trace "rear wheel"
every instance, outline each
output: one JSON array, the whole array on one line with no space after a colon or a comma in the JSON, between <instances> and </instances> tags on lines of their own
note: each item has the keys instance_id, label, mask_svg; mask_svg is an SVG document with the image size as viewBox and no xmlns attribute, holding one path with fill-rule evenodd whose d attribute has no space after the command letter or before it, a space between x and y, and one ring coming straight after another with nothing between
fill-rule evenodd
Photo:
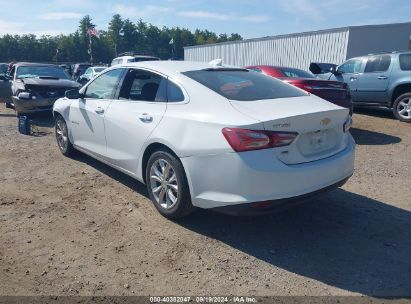
<instances>
[{"instance_id":1,"label":"rear wheel","mask_svg":"<svg viewBox=\"0 0 411 304\"><path fill-rule=\"evenodd\" d=\"M66 156L70 156L74 154L75 150L70 141L68 135L68 130L67 125L65 121L62 116L58 115L56 118L55 123L55 133L58 146L62 154Z\"/></svg>"},{"instance_id":2,"label":"rear wheel","mask_svg":"<svg viewBox=\"0 0 411 304\"><path fill-rule=\"evenodd\" d=\"M395 117L401 121L406 122L411 122L411 93L405 93L397 98L394 103L393 106L393 113Z\"/></svg>"},{"instance_id":3,"label":"rear wheel","mask_svg":"<svg viewBox=\"0 0 411 304\"><path fill-rule=\"evenodd\" d=\"M190 214L194 209L191 200L188 183L185 174L184 169L179 159L167 151L156 151L151 156L148 161L146 169L146 182L148 191L150 198L159 212L164 216L171 219L176 219L184 217Z\"/></svg>"}]
</instances>

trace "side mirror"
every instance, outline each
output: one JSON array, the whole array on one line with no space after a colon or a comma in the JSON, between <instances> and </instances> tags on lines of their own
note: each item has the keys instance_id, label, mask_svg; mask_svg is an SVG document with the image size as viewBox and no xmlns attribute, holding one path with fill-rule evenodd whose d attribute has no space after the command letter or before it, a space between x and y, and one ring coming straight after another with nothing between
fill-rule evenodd
<instances>
[{"instance_id":1,"label":"side mirror","mask_svg":"<svg viewBox=\"0 0 411 304\"><path fill-rule=\"evenodd\" d=\"M82 93L81 95L78 89L70 89L65 92L65 97L69 99L77 99L82 98Z\"/></svg>"}]
</instances>

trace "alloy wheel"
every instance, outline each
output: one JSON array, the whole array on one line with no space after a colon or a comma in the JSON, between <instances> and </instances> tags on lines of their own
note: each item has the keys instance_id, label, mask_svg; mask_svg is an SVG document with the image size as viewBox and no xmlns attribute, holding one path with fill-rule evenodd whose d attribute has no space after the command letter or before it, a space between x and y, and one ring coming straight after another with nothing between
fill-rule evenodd
<instances>
[{"instance_id":1,"label":"alloy wheel","mask_svg":"<svg viewBox=\"0 0 411 304\"><path fill-rule=\"evenodd\" d=\"M166 159L160 158L153 163L150 169L150 184L152 193L158 205L165 209L169 209L173 208L176 204L178 200L178 182L177 175L173 167Z\"/></svg>"},{"instance_id":2,"label":"alloy wheel","mask_svg":"<svg viewBox=\"0 0 411 304\"><path fill-rule=\"evenodd\" d=\"M56 133L57 141L59 148L63 151L65 151L67 149L68 143L68 136L67 127L65 123L65 122L60 119L58 119L56 123Z\"/></svg>"},{"instance_id":3,"label":"alloy wheel","mask_svg":"<svg viewBox=\"0 0 411 304\"><path fill-rule=\"evenodd\" d=\"M411 98L406 99L408 100L403 100L398 103L397 107L397 111L398 115L404 119L410 119L411 117Z\"/></svg>"}]
</instances>

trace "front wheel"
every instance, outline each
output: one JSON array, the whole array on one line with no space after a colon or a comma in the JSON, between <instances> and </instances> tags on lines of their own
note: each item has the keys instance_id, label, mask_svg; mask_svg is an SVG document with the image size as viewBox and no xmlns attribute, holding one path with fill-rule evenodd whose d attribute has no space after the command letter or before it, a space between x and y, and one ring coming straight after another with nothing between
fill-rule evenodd
<instances>
[{"instance_id":1,"label":"front wheel","mask_svg":"<svg viewBox=\"0 0 411 304\"><path fill-rule=\"evenodd\" d=\"M55 123L55 133L58 146L62 154L66 156L70 156L74 154L75 150L70 141L68 135L68 130L67 125L65 121L62 116L58 115L56 118Z\"/></svg>"},{"instance_id":2,"label":"front wheel","mask_svg":"<svg viewBox=\"0 0 411 304\"><path fill-rule=\"evenodd\" d=\"M393 113L396 118L401 121L406 122L411 122L411 93L405 93L397 98L394 103L393 106Z\"/></svg>"},{"instance_id":3,"label":"front wheel","mask_svg":"<svg viewBox=\"0 0 411 304\"><path fill-rule=\"evenodd\" d=\"M185 174L184 169L179 159L170 153L165 151L156 151L150 156L146 169L146 182L149 195L157 210L165 217L171 219L176 219L184 217L190 214L194 209L191 200L188 183Z\"/></svg>"}]
</instances>

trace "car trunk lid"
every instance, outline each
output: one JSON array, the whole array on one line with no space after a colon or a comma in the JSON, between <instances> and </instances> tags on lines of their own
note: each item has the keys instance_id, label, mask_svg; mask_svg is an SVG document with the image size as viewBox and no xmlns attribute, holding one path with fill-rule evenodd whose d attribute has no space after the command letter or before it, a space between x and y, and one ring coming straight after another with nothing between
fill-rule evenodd
<instances>
[{"instance_id":1,"label":"car trunk lid","mask_svg":"<svg viewBox=\"0 0 411 304\"><path fill-rule=\"evenodd\" d=\"M296 132L299 134L291 145L275 149L275 154L280 160L286 164L295 164L309 162L332 156L345 148L348 141L347 137L343 130L343 125L348 116L348 110L334 105L314 96L304 96L306 97L284 98L267 100L247 101L230 101L233 107L244 114L249 116L262 122L266 131Z\"/></svg>"}]
</instances>

